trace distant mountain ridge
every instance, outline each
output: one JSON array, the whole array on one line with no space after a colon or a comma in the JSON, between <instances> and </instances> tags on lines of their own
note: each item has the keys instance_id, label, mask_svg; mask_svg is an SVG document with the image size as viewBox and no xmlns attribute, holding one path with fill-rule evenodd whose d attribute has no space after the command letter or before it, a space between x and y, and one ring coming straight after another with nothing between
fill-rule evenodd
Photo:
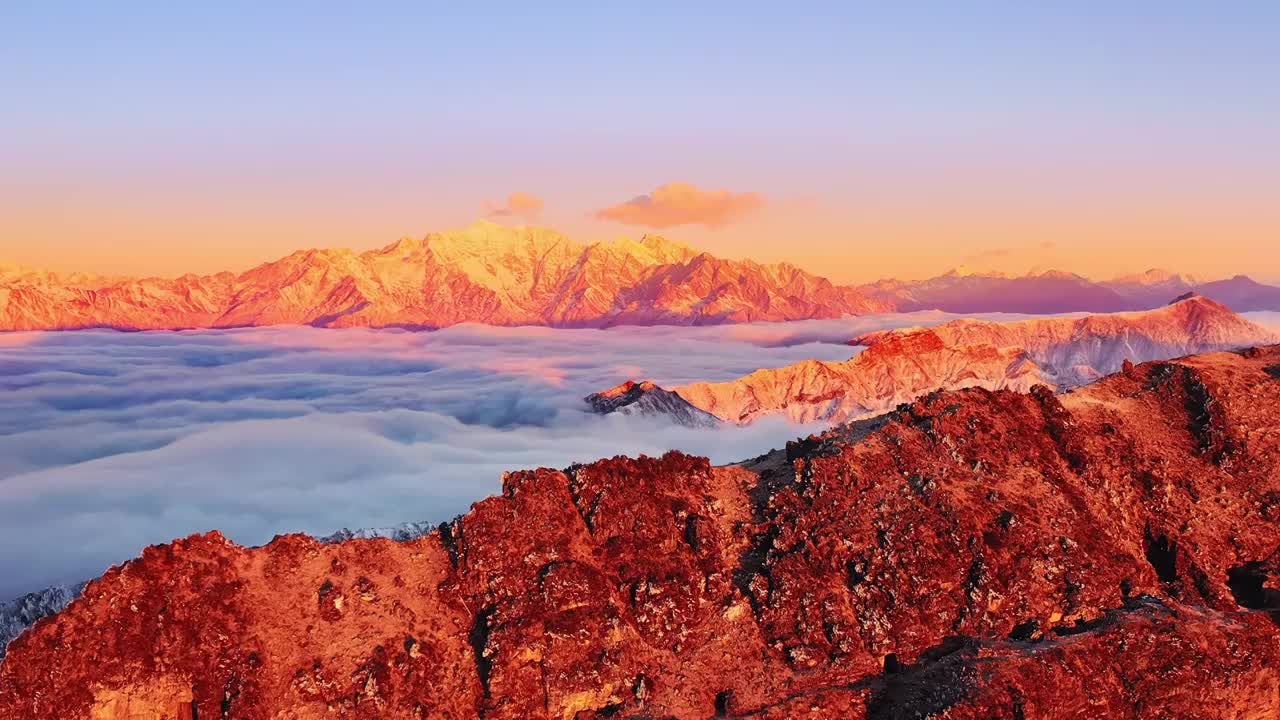
<instances>
[{"instance_id":1,"label":"distant mountain ridge","mask_svg":"<svg viewBox=\"0 0 1280 720\"><path fill-rule=\"evenodd\" d=\"M859 290L867 296L895 306L901 311L933 309L957 313L1003 312L1035 314L1051 314L1073 312L1109 313L1157 308L1188 292L1211 298L1239 312L1280 309L1280 288L1261 284L1243 275L1211 282L1204 282L1193 276L1157 269L1097 282L1077 274L1054 270L1033 272L1020 276L991 272L973 272L960 268L927 280L915 281L884 280L860 286Z\"/></svg>"},{"instance_id":2,"label":"distant mountain ridge","mask_svg":"<svg viewBox=\"0 0 1280 720\"><path fill-rule=\"evenodd\" d=\"M1261 284L1241 275L1212 282L1158 269L1101 282L1052 269L1020 276L960 269L923 281L884 280L859 286L842 285L789 264L724 259L657 236L590 243L576 242L551 229L505 226L481 220L465 228L399 240L384 247L359 253L346 249L304 249L240 273L188 274L173 278L140 278L51 272L0 263L0 330L58 330L102 327L126 330L212 328L296 324L324 327L385 327L436 328L466 322L511 326L604 327L619 325L690 325L827 318L870 313L934 309L957 313L1000 312L1039 314L1140 310L1158 307L1191 290L1241 311L1280 310L1280 288Z\"/></svg>"},{"instance_id":3,"label":"distant mountain ridge","mask_svg":"<svg viewBox=\"0 0 1280 720\"><path fill-rule=\"evenodd\" d=\"M676 394L690 405L730 423L745 424L769 415L781 415L797 422L826 421L839 422L879 414L928 392L976 387L1027 392L1037 383L1058 389L1073 388L1122 369L1126 361L1134 363L1168 359L1192 354L1276 342L1277 336L1212 300L1194 295L1162 308L1148 311L1001 322L960 319L929 328L908 328L868 333L849 342L868 348L845 362L803 361L778 368L761 369L734 380L713 383L697 382L665 390L652 386L652 391Z\"/></svg>"},{"instance_id":4,"label":"distant mountain ridge","mask_svg":"<svg viewBox=\"0 0 1280 720\"><path fill-rule=\"evenodd\" d=\"M714 427L720 424L720 419L713 415L692 405L678 394L664 389L649 381L634 382L629 380L613 388L589 395L584 399L596 414L618 413L623 415L656 416L667 418L687 427Z\"/></svg>"},{"instance_id":5,"label":"distant mountain ridge","mask_svg":"<svg viewBox=\"0 0 1280 720\"><path fill-rule=\"evenodd\" d=\"M892 310L893 306L789 265L723 259L656 236L583 244L548 229L504 226L482 221L460 230L403 239L379 249L358 253L346 249L302 250L244 272L162 278L123 279L0 268L0 330L70 329L100 327L123 329L174 329L299 324L327 327L440 327L465 322L493 324L599 327L621 324L695 324L821 318Z\"/></svg>"}]
</instances>

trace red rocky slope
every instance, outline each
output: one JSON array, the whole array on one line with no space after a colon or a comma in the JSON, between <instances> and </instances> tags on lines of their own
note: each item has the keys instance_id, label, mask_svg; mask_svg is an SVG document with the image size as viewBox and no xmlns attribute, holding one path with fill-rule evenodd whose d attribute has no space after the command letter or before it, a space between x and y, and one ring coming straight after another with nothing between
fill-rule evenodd
<instances>
[{"instance_id":1,"label":"red rocky slope","mask_svg":"<svg viewBox=\"0 0 1280 720\"><path fill-rule=\"evenodd\" d=\"M884 417L831 431L740 466L714 468L699 458L610 459L560 472L545 470L509 474L502 495L477 503L469 514L418 541L354 540L331 546L291 535L257 549L241 548L212 533L153 548L89 586L81 600L13 642L0 672L0 718L708 718L1184 718L1265 718L1280 715L1280 630L1274 621L1280 561L1280 348L1144 364L1067 395L966 390L931 395Z\"/></svg>"}]
</instances>

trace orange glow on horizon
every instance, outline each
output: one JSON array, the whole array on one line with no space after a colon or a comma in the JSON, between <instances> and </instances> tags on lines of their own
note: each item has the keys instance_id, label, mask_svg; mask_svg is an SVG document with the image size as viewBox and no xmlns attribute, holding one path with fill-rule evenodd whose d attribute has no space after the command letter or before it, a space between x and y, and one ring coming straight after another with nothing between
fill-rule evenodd
<instances>
[{"instance_id":1,"label":"orange glow on horizon","mask_svg":"<svg viewBox=\"0 0 1280 720\"><path fill-rule=\"evenodd\" d=\"M764 262L786 261L838 282L871 282L882 278L917 279L934 276L957 266L1019 274L1033 268L1067 270L1100 280L1157 267L1210 279L1244 273L1262 281L1280 280L1280 210L1268 207L1215 207L1188 203L1173 211L1166 205L1144 208L1040 208L1001 210L991 207L893 207L836 209L833 202L789 200L777 199L726 227L683 226L651 230L595 220L585 212L548 204L537 223L583 242L654 233L727 258L749 258ZM360 251L381 247L399 238L462 227L475 221L475 210L441 208L420 213L439 220L428 224L411 221L408 207L387 212L306 214L250 212L213 213L201 220L201 208L181 205L157 209L119 205L82 213L60 212L55 204L0 214L0 262L58 271L137 276L171 276L245 270L305 248L345 247Z\"/></svg>"}]
</instances>

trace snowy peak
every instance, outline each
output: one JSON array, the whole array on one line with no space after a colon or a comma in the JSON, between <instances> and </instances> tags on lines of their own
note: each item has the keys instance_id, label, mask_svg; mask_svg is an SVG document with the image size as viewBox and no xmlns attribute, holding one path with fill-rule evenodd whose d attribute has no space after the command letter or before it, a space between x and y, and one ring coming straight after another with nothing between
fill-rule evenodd
<instances>
[{"instance_id":1,"label":"snowy peak","mask_svg":"<svg viewBox=\"0 0 1280 720\"><path fill-rule=\"evenodd\" d=\"M696 383L671 389L692 405L731 423L749 423L763 416L779 414L802 423L816 420L843 421L880 413L931 391L972 387L1026 391L1036 384L1069 389L1122 369L1126 361L1141 362L1278 342L1275 335L1211 299L1195 296L1155 310L1064 318L1040 318L1008 323L963 319L928 328L918 327L868 333L849 342L867 348L844 363L805 361L779 368L759 370L730 382Z\"/></svg>"},{"instance_id":2,"label":"snowy peak","mask_svg":"<svg viewBox=\"0 0 1280 720\"><path fill-rule=\"evenodd\" d=\"M889 303L903 311L933 309L956 313L1013 312L1040 314L1083 312L1106 313L1157 308L1190 290L1225 303L1237 311L1280 310L1280 288L1261 285L1243 276L1205 284L1190 275L1155 269L1098 282L1075 273L1056 270L1033 270L1022 276L969 272L962 267L930 279L919 281L884 280L858 287L862 295Z\"/></svg>"},{"instance_id":3,"label":"snowy peak","mask_svg":"<svg viewBox=\"0 0 1280 720\"><path fill-rule=\"evenodd\" d=\"M720 424L718 418L690 404L676 393L664 389L649 381L636 382L629 380L612 388L586 396L584 400L595 413L604 415L613 413L666 418L678 424L688 427L713 427Z\"/></svg>"},{"instance_id":4,"label":"snowy peak","mask_svg":"<svg viewBox=\"0 0 1280 720\"><path fill-rule=\"evenodd\" d=\"M1189 354L1273 343L1279 339L1270 331L1242 317L1221 303L1199 296L1191 296L1164 307L1148 311L1090 315L1078 318L1041 318L1010 322L996 322L967 319L948 322L928 329L903 329L870 333L853 339L850 344L868 346L874 350L885 344L900 345L912 338L931 336L947 346L984 345L1023 350L1062 386L1076 385L1119 370L1126 359L1135 362L1166 359Z\"/></svg>"},{"instance_id":5,"label":"snowy peak","mask_svg":"<svg viewBox=\"0 0 1280 720\"><path fill-rule=\"evenodd\" d=\"M1178 285L1193 285L1199 281L1193 276L1186 275L1159 268L1152 268L1140 273L1118 276L1109 281L1114 284L1143 286Z\"/></svg>"},{"instance_id":6,"label":"snowy peak","mask_svg":"<svg viewBox=\"0 0 1280 720\"><path fill-rule=\"evenodd\" d=\"M484 220L460 229L401 240L360 254L347 249L304 249L241 273L92 282L87 276L59 276L9 268L0 273L0 330L66 329L104 327L127 329L165 329L300 324L328 327L440 327L467 321L499 325L608 326L620 324L705 324L751 320L789 320L891 310L891 304L870 300L851 287L841 287L788 266L720 259L655 235L591 244L579 243L549 228L506 226Z\"/></svg>"}]
</instances>

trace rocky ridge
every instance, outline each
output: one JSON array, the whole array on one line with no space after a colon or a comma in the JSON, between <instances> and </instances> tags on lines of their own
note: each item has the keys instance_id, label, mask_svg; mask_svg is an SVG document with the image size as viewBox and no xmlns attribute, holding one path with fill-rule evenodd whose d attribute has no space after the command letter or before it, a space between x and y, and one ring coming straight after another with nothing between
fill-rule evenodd
<instances>
[{"instance_id":1,"label":"rocky ridge","mask_svg":"<svg viewBox=\"0 0 1280 720\"><path fill-rule=\"evenodd\" d=\"M433 328L468 322L507 325L599 327L621 324L692 324L835 317L888 310L892 307L789 265L725 260L658 237L582 244L548 229L504 226L484 221L460 230L400 240L382 248L358 254L346 249L308 249L238 274L186 275L176 278L114 279L0 268L0 330L70 329L96 327L138 330L304 324L325 327L394 327Z\"/></svg>"},{"instance_id":2,"label":"rocky ridge","mask_svg":"<svg viewBox=\"0 0 1280 720\"><path fill-rule=\"evenodd\" d=\"M1274 334L1237 314L1225 305L1193 293L1187 293L1164 307L1147 311L1088 315L1083 317L1039 318L1009 322L963 319L949 322L926 329L914 328L875 332L852 339L850 345L869 346L915 334L934 334L947 346L980 345L1021 348L1059 386L1072 387L1120 370L1124 360L1136 362L1165 359L1214 350L1240 347L1277 341Z\"/></svg>"},{"instance_id":3,"label":"rocky ridge","mask_svg":"<svg viewBox=\"0 0 1280 720\"><path fill-rule=\"evenodd\" d=\"M10 601L0 602L0 660L3 660L8 644L34 623L39 620L59 612L78 597L87 583L80 583L75 585L50 587L40 591L26 594Z\"/></svg>"},{"instance_id":4,"label":"rocky ridge","mask_svg":"<svg viewBox=\"0 0 1280 720\"><path fill-rule=\"evenodd\" d=\"M1280 347L1142 364L1065 395L972 389L931 394L880 418L840 427L735 467L677 454L507 474L502 495L477 503L468 514L414 541L353 540L328 545L294 534L260 548L242 548L211 532L153 548L87 586L83 597L16 640L0 670L0 718L246 717L455 718L887 718L1270 717L1280 713L1280 625Z\"/></svg>"},{"instance_id":5,"label":"rocky ridge","mask_svg":"<svg viewBox=\"0 0 1280 720\"><path fill-rule=\"evenodd\" d=\"M692 405L677 393L663 389L650 381L635 382L629 380L615 387L586 396L584 400L594 413L603 415L613 413L664 418L687 427L714 427L720 424L720 419Z\"/></svg>"},{"instance_id":6,"label":"rocky ridge","mask_svg":"<svg viewBox=\"0 0 1280 720\"><path fill-rule=\"evenodd\" d=\"M1018 277L996 272L973 272L960 268L930 279L915 281L884 280L860 286L859 290L868 296L893 305L903 311L934 309L957 313L1008 312L1039 314L1078 312L1109 313L1157 308L1190 291L1211 298L1241 312L1260 310L1280 310L1280 288L1262 284L1242 275L1210 282L1188 275L1157 269L1100 281L1063 271L1034 271Z\"/></svg>"},{"instance_id":7,"label":"rocky ridge","mask_svg":"<svg viewBox=\"0 0 1280 720\"><path fill-rule=\"evenodd\" d=\"M715 383L702 382L669 388L692 405L729 422L747 423L766 415L781 414L800 423L817 420L840 421L877 414L929 391L970 387L1024 391L1039 383L1059 389L1074 387L1119 370L1125 361L1141 362L1277 341L1274 334L1211 300L1194 295L1157 310L1006 322L963 319L928 328L910 328L869 333L849 342L867 349L845 362L804 361L780 368L762 369L735 380Z\"/></svg>"}]
</instances>

